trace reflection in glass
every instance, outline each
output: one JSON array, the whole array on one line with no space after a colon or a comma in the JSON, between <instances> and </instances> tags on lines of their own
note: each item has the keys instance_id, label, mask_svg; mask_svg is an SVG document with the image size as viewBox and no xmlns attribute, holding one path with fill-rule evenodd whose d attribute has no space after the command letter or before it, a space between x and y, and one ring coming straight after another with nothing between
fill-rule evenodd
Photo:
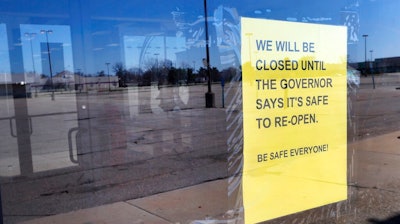
<instances>
[{"instance_id":1,"label":"reflection in glass","mask_svg":"<svg viewBox=\"0 0 400 224\"><path fill-rule=\"evenodd\" d=\"M2 84L9 83L11 80L10 61L8 51L9 50L8 45L8 40L7 35L6 24L0 23L0 33L3 35L0 35L0 62L1 60L0 69L0 83ZM2 90L4 88L7 86L2 86Z\"/></svg>"},{"instance_id":2,"label":"reflection in glass","mask_svg":"<svg viewBox=\"0 0 400 224\"><path fill-rule=\"evenodd\" d=\"M58 84L67 82L74 83L74 78L72 74L74 70L73 55L72 49L71 34L69 26L59 25L44 25L22 24L20 26L21 36L30 37L28 38L22 38L22 42L23 62L25 74L25 81L28 83L32 83L37 88L43 87L45 89L53 87L56 88ZM51 85L48 88L47 85Z\"/></svg>"},{"instance_id":3,"label":"reflection in glass","mask_svg":"<svg viewBox=\"0 0 400 224\"><path fill-rule=\"evenodd\" d=\"M290 0L280 1L231 0L207 1L212 89L215 94L216 109L204 109L204 95L207 91L206 65L201 62L206 53L205 23L203 3L177 0L145 2L123 1L116 4L112 0L91 1L17 1L0 1L3 12L0 28L0 72L0 130L3 134L0 143L0 171L3 205L7 218L28 218L70 211L158 193L229 176L228 194L232 209L242 210L240 189L243 139L240 46L249 40L240 40L240 16L247 17L348 26L348 112L349 142L398 130L397 92L394 88L399 82L397 29L399 2L393 1L345 0L333 1ZM340 205L334 205L287 219L281 222L318 221L322 218L341 215L336 211L348 210ZM364 167L358 167L358 157L366 161L370 157L359 154L357 150L351 151L352 182L360 179L369 185L368 176L362 176ZM368 64L376 74L377 88L373 91L370 75L360 77L360 70L364 65L364 51L372 53ZM368 34L368 46L364 49L362 34ZM52 30L47 39L41 30ZM54 102L49 96L54 91ZM385 168L377 163L373 167ZM47 206L35 206L37 202Z\"/></svg>"}]
</instances>

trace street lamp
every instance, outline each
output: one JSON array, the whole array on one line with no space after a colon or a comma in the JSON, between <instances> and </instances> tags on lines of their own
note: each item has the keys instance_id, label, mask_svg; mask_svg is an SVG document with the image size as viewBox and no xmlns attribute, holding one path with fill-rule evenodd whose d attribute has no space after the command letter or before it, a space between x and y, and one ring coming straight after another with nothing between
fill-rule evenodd
<instances>
[{"instance_id":1,"label":"street lamp","mask_svg":"<svg viewBox=\"0 0 400 224\"><path fill-rule=\"evenodd\" d=\"M110 81L109 66L109 64L111 63L107 62L105 63L107 67L108 81L109 87L109 91L111 91L110 82L112 81Z\"/></svg>"},{"instance_id":2,"label":"street lamp","mask_svg":"<svg viewBox=\"0 0 400 224\"><path fill-rule=\"evenodd\" d=\"M154 53L154 56L156 56L156 72L155 77L157 80L158 84L162 83L161 82L159 75L159 63L158 56L161 54L157 53Z\"/></svg>"},{"instance_id":3,"label":"street lamp","mask_svg":"<svg viewBox=\"0 0 400 224\"><path fill-rule=\"evenodd\" d=\"M367 39L368 35L366 34L362 35L363 38L364 36L365 42L365 75L367 75ZM372 72L371 74L373 85L373 89L375 89L375 84L374 75ZM372 52L371 53L372 55Z\"/></svg>"},{"instance_id":4,"label":"street lamp","mask_svg":"<svg viewBox=\"0 0 400 224\"><path fill-rule=\"evenodd\" d=\"M34 57L33 52L32 40L36 35L36 33L32 33L26 32L25 35L29 39L30 43L31 55L32 61L32 65L34 78L34 82L36 82L36 73ZM39 96L38 95L37 89L38 87L39 86L35 85L35 97Z\"/></svg>"},{"instance_id":5,"label":"street lamp","mask_svg":"<svg viewBox=\"0 0 400 224\"><path fill-rule=\"evenodd\" d=\"M367 39L368 35L365 34L361 36L364 37L365 41L365 56L364 67L365 77L367 74Z\"/></svg>"},{"instance_id":6,"label":"street lamp","mask_svg":"<svg viewBox=\"0 0 400 224\"><path fill-rule=\"evenodd\" d=\"M158 70L159 64L158 58L159 54L159 53L154 53L154 54L156 57L156 67Z\"/></svg>"},{"instance_id":7,"label":"street lamp","mask_svg":"<svg viewBox=\"0 0 400 224\"><path fill-rule=\"evenodd\" d=\"M373 57L372 56L373 50L368 51L370 52L371 56L370 61L372 62L373 61Z\"/></svg>"},{"instance_id":8,"label":"street lamp","mask_svg":"<svg viewBox=\"0 0 400 224\"><path fill-rule=\"evenodd\" d=\"M78 89L80 93L81 91L81 85L80 87L81 83L80 77L81 73L80 75L81 68L80 70L79 68L75 70L77 70L77 73L76 73L78 77L77 76L78 80L77 91Z\"/></svg>"},{"instance_id":9,"label":"street lamp","mask_svg":"<svg viewBox=\"0 0 400 224\"><path fill-rule=\"evenodd\" d=\"M52 90L51 99L54 100L54 88L52 76L52 67L50 51L49 43L48 38L48 34L54 32L51 30L41 30L40 33L42 34L46 34L47 51L48 55L49 64L50 76L51 86Z\"/></svg>"},{"instance_id":10,"label":"street lamp","mask_svg":"<svg viewBox=\"0 0 400 224\"><path fill-rule=\"evenodd\" d=\"M373 87L375 90L375 86L374 73L375 72L371 71L371 75L373 84ZM371 60L370 64L372 66L370 66L372 70L373 65L372 67L373 63L373 57L372 56L373 50L370 50L371 56Z\"/></svg>"},{"instance_id":11,"label":"street lamp","mask_svg":"<svg viewBox=\"0 0 400 224\"><path fill-rule=\"evenodd\" d=\"M36 74L35 65L33 53L32 39L36 36L36 33L27 33L29 32L25 33L25 36L28 37L28 38L30 42L31 55L32 59L32 65L34 74Z\"/></svg>"},{"instance_id":12,"label":"street lamp","mask_svg":"<svg viewBox=\"0 0 400 224\"><path fill-rule=\"evenodd\" d=\"M208 91L205 95L206 101L206 108L210 108L215 107L215 104L214 93L212 93L211 88L211 76L210 67L209 48L209 44L208 25L207 4L207 1L205 0L204 1L204 6L205 22L205 26L206 46L206 61L203 63L207 66L208 86Z\"/></svg>"}]
</instances>

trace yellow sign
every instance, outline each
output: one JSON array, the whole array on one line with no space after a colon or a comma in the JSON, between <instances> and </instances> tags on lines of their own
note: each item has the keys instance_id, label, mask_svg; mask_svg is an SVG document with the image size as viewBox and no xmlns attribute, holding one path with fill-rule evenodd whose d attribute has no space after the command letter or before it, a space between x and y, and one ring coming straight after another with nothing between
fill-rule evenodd
<instances>
[{"instance_id":1,"label":"yellow sign","mask_svg":"<svg viewBox=\"0 0 400 224\"><path fill-rule=\"evenodd\" d=\"M256 223L347 199L346 157L347 143L347 108L347 78L346 74L347 62L347 27L244 18L241 21L243 88L244 161L243 174L243 195L246 223Z\"/></svg>"}]
</instances>

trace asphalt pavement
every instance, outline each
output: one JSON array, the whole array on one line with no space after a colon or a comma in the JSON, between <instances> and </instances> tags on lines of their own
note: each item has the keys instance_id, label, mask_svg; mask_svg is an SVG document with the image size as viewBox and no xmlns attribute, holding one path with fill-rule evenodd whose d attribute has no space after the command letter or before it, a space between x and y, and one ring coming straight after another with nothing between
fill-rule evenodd
<instances>
[{"instance_id":1,"label":"asphalt pavement","mask_svg":"<svg viewBox=\"0 0 400 224\"><path fill-rule=\"evenodd\" d=\"M30 121L33 127L30 136L32 161L19 157L18 152L22 146L12 134L15 114L13 107L18 104L7 99L2 100L0 127L4 133L12 133L6 137L2 137L0 157L3 210L5 223L108 223L242 223L242 210L235 210L234 204L240 202L240 197L232 196L229 189L231 185L227 152L228 144L236 135L231 121L239 112L236 99L241 88L237 85L227 90L227 108L222 108L221 101L216 100L216 108L204 109L204 94L207 86L161 88L151 87L140 90L133 88L111 94L101 92L82 94L56 94L56 102L51 102L46 95L28 99ZM400 161L400 89L400 74L388 74L375 77L375 90L372 83L372 77L361 77L360 86L349 92L348 155L349 199L343 202L284 217L268 223L341 223L370 223L367 219L388 220L400 211L399 197L400 177L398 173ZM32 165L32 174L19 168L20 161L27 161ZM221 89L220 85L213 85L217 100Z\"/></svg>"}]
</instances>

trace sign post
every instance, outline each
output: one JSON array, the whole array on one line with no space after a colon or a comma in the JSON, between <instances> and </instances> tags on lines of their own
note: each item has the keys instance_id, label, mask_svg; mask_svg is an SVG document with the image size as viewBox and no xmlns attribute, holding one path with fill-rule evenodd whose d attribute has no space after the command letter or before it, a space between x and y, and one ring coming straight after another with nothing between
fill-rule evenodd
<instances>
[{"instance_id":1,"label":"sign post","mask_svg":"<svg viewBox=\"0 0 400 224\"><path fill-rule=\"evenodd\" d=\"M245 223L256 223L347 199L347 158L347 74L347 32L346 27L244 18L241 19L242 32L243 104L244 147L243 186L243 194L245 218Z\"/></svg>"}]
</instances>

